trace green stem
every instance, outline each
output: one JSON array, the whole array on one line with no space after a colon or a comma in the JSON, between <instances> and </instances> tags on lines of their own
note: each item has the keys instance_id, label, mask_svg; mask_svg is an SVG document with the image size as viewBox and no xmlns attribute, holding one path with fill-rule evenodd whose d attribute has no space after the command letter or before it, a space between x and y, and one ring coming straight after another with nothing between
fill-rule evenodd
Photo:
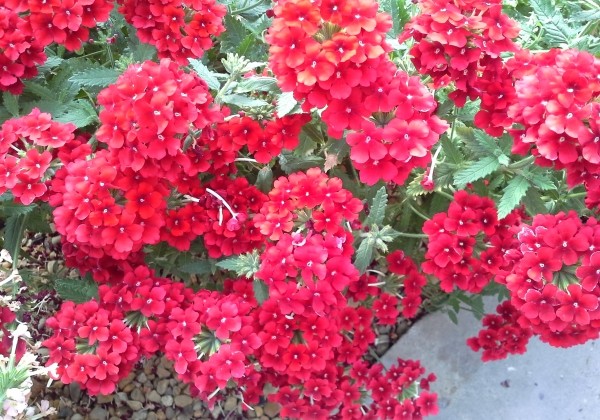
<instances>
[{"instance_id":1,"label":"green stem","mask_svg":"<svg viewBox=\"0 0 600 420\"><path fill-rule=\"evenodd\" d=\"M230 11L230 15L237 15L243 13L252 9L260 5L260 4L264 1L260 0L247 6L243 7L239 9Z\"/></svg>"},{"instance_id":2,"label":"green stem","mask_svg":"<svg viewBox=\"0 0 600 420\"><path fill-rule=\"evenodd\" d=\"M535 156L531 155L523 159L508 165L506 169L512 170L521 169L526 167L533 163L535 159Z\"/></svg>"},{"instance_id":3,"label":"green stem","mask_svg":"<svg viewBox=\"0 0 600 420\"><path fill-rule=\"evenodd\" d=\"M575 198L586 197L588 193L586 192L588 191L583 191L585 192L581 192L570 194L569 194L564 198L568 199L571 198Z\"/></svg>"},{"instance_id":4,"label":"green stem","mask_svg":"<svg viewBox=\"0 0 600 420\"><path fill-rule=\"evenodd\" d=\"M225 83L222 87L218 92L214 98L214 103L219 104L221 103L221 99L222 97L228 90L231 85L237 77L237 74L234 72L235 73L231 74Z\"/></svg>"},{"instance_id":5,"label":"green stem","mask_svg":"<svg viewBox=\"0 0 600 420\"><path fill-rule=\"evenodd\" d=\"M408 204L408 205L413 212L417 215L425 220L430 220L430 218L422 213L409 203Z\"/></svg>"},{"instance_id":6,"label":"green stem","mask_svg":"<svg viewBox=\"0 0 600 420\"><path fill-rule=\"evenodd\" d=\"M397 235L402 237L413 238L425 239L428 238L428 235L424 234L412 233L396 232Z\"/></svg>"},{"instance_id":7,"label":"green stem","mask_svg":"<svg viewBox=\"0 0 600 420\"><path fill-rule=\"evenodd\" d=\"M454 200L454 197L450 194L442 190L436 190L435 192L449 199L450 200Z\"/></svg>"}]
</instances>

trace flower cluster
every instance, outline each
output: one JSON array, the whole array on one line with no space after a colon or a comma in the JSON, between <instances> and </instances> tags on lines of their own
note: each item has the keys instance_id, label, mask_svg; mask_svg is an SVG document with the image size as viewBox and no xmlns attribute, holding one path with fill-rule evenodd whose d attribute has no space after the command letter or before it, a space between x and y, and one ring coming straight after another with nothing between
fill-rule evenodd
<instances>
[{"instance_id":1,"label":"flower cluster","mask_svg":"<svg viewBox=\"0 0 600 420\"><path fill-rule=\"evenodd\" d=\"M77 305L70 301L65 302L55 316L48 319L46 325L54 331L53 336L42 343L51 352L47 364L58 363L57 377L64 383L76 382L91 395L108 394L113 393L119 381L128 375L141 356L139 349L137 333L126 325L118 312L106 310L94 300Z\"/></svg>"},{"instance_id":2,"label":"flower cluster","mask_svg":"<svg viewBox=\"0 0 600 420\"><path fill-rule=\"evenodd\" d=\"M431 158L429 150L448 126L433 114L437 105L431 94L417 79L399 71L385 54L391 49L385 41L385 34L392 25L389 16L379 13L377 3L370 1L358 2L288 0L278 3L274 10L275 18L266 38L270 45L269 63L283 91L292 91L304 110L326 107L321 116L328 127L328 134L339 139L346 130L356 131L346 137L351 149L351 157L360 174L361 181L373 186L380 179L402 184L414 167L425 167Z\"/></svg>"},{"instance_id":3,"label":"flower cluster","mask_svg":"<svg viewBox=\"0 0 600 420\"><path fill-rule=\"evenodd\" d=\"M7 91L13 94L20 94L23 89L22 79L34 77L38 72L36 66L43 63L46 59L44 52L44 46L38 38L33 36L33 30L28 18L20 16L20 10L15 7L8 7L17 5L3 4L0 8L0 49L0 91Z\"/></svg>"},{"instance_id":4,"label":"flower cluster","mask_svg":"<svg viewBox=\"0 0 600 420\"><path fill-rule=\"evenodd\" d=\"M427 279L418 269L414 261L400 250L397 250L387 255L388 269L389 272L400 276L403 289L403 296L401 301L402 309L402 316L405 318L411 318L415 317L422 301L421 294L423 288L427 283Z\"/></svg>"},{"instance_id":5,"label":"flower cluster","mask_svg":"<svg viewBox=\"0 0 600 420\"><path fill-rule=\"evenodd\" d=\"M533 334L530 328L523 328L518 322L520 312L513 307L510 301L506 301L496 307L497 314L488 314L483 318L482 323L485 328L481 330L477 336L467 339L467 345L475 352L482 350L482 362L504 359L510 354L524 354L529 340Z\"/></svg>"},{"instance_id":6,"label":"flower cluster","mask_svg":"<svg viewBox=\"0 0 600 420\"><path fill-rule=\"evenodd\" d=\"M534 217L531 226L523 225L518 234L519 245L505 258L513 263L512 273L506 276L506 286L510 292L512 305L520 312L519 323L523 328L529 328L545 342L557 347L568 347L598 338L600 331L599 285L600 255L596 250L600 243L600 227L595 219L590 218L586 223L582 222L575 212L553 215L538 215Z\"/></svg>"},{"instance_id":7,"label":"flower cluster","mask_svg":"<svg viewBox=\"0 0 600 420\"><path fill-rule=\"evenodd\" d=\"M515 211L499 222L494 202L490 198L474 195L462 190L455 193L454 198L446 213L439 213L424 223L423 230L430 238L422 267L424 272L436 276L440 281L441 290L452 292L455 286L462 290L478 293L489 283L493 276L502 272L509 265L504 259L504 254L511 246L516 227L520 221L520 217Z\"/></svg>"},{"instance_id":8,"label":"flower cluster","mask_svg":"<svg viewBox=\"0 0 600 420\"><path fill-rule=\"evenodd\" d=\"M28 205L37 199L44 200L48 189L47 182L51 172L50 167L62 156L59 150L67 144L72 145L75 140L74 136L75 126L69 123L65 124L53 121L50 114L41 112L36 107L29 115L8 120L0 127L0 194L8 190L21 204Z\"/></svg>"},{"instance_id":9,"label":"flower cluster","mask_svg":"<svg viewBox=\"0 0 600 420\"><path fill-rule=\"evenodd\" d=\"M538 164L567 170L567 183L572 187L583 183L589 192L586 204L591 208L600 205L600 106L597 101L600 94L600 82L597 75L600 70L600 60L587 52L572 50L560 50L554 49L542 54L522 53L507 62L507 67L514 81L515 89L514 99L508 108L507 115L513 122L521 127L511 131L515 142L514 151L522 154L535 153Z\"/></svg>"},{"instance_id":10,"label":"flower cluster","mask_svg":"<svg viewBox=\"0 0 600 420\"><path fill-rule=\"evenodd\" d=\"M22 79L34 77L37 73L36 66L44 63L47 57L44 53L44 48L53 43L63 45L67 50L72 51L78 50L89 37L89 30L96 27L98 23L104 22L108 19L113 6L112 0L71 0L65 1L55 0L40 2L13 0L7 0L0 8L0 90L8 91L14 94L20 94L23 89Z\"/></svg>"},{"instance_id":11,"label":"flower cluster","mask_svg":"<svg viewBox=\"0 0 600 420\"><path fill-rule=\"evenodd\" d=\"M368 185L373 185L380 180L403 184L412 170L418 167L425 168L431 161L430 149L438 141L440 136L448 127L447 123L434 115L437 105L432 95L422 84L418 77L411 77L393 67L389 73L380 73L376 86L371 88L371 93L364 99L364 107L374 113L370 119L361 119L351 132L347 134L346 140L351 149L350 156L354 165L360 174L360 180ZM329 107L324 113L328 113Z\"/></svg>"},{"instance_id":12,"label":"flower cluster","mask_svg":"<svg viewBox=\"0 0 600 420\"><path fill-rule=\"evenodd\" d=\"M457 106L464 106L468 96L473 101L482 94L477 82L479 73L490 65L494 66L501 61L500 54L504 52L515 52L517 48L513 41L518 35L519 30L516 22L503 13L500 0L487 1L441 0L419 0L421 13L409 22L400 38L401 43L412 36L416 42L410 51L413 63L420 73L433 77L435 89L453 83L455 89L449 96ZM489 84L483 88L492 89Z\"/></svg>"},{"instance_id":13,"label":"flower cluster","mask_svg":"<svg viewBox=\"0 0 600 420\"><path fill-rule=\"evenodd\" d=\"M164 177L173 182L180 180L182 172L194 176L197 172L190 168L192 163L189 157L181 151L186 137L209 126L223 117L219 109L214 105L206 83L198 76L183 72L175 62L165 59L157 63L149 61L131 66L120 76L116 82L98 94L98 104L104 107L99 116L101 124L96 133L98 141L107 144L112 153L118 157L119 166L122 171L131 170L138 172L143 176Z\"/></svg>"},{"instance_id":14,"label":"flower cluster","mask_svg":"<svg viewBox=\"0 0 600 420\"><path fill-rule=\"evenodd\" d=\"M211 150L225 152L231 156L230 161L234 161L236 155L245 147L258 163L269 163L272 159L280 154L283 149L292 150L298 146L300 132L303 125L310 121L310 115L305 113L273 118L259 122L247 116L235 116L217 125L217 132L215 138L210 141L198 142Z\"/></svg>"},{"instance_id":15,"label":"flower cluster","mask_svg":"<svg viewBox=\"0 0 600 420\"><path fill-rule=\"evenodd\" d=\"M186 65L188 58L198 58L213 45L211 37L217 36L224 32L223 19L227 11L226 7L213 0L174 0L162 1L118 0L120 12L130 24L134 26L137 31L137 35L142 42L154 45L157 49L159 58L169 58Z\"/></svg>"}]
</instances>

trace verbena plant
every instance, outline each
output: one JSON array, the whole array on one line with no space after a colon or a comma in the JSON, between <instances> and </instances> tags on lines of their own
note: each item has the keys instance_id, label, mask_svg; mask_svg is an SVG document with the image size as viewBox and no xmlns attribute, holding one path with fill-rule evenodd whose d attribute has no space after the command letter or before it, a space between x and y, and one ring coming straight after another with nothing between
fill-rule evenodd
<instances>
[{"instance_id":1,"label":"verbena plant","mask_svg":"<svg viewBox=\"0 0 600 420\"><path fill-rule=\"evenodd\" d=\"M8 358L6 380L0 378L0 403L11 417L33 415L25 401L10 399L14 389L27 388L30 374L41 373L32 361L16 374L24 349L25 307L9 303L23 294L13 270L19 267L28 289L53 288L64 302L46 321L47 366L57 366L54 378L78 384L92 395L112 393L139 361L159 353L173 362L176 375L210 406L233 394L247 410L265 398L279 404L285 418L418 418L437 413L437 395L429 390L432 381L418 361L402 360L388 370L373 361L378 328L440 308L454 320L463 308L484 317L483 295L498 296L498 314L485 315L483 331L467 343L487 361L523 352L533 334L553 346L568 347L599 337L600 227L595 216L600 200L600 71L599 4L594 0L553 4L550 0L510 1L387 0L379 4L370 0L190 1L8 0L0 8L0 121L0 195L6 256L0 322L0 353ZM33 270L22 238L38 233L59 235L65 268L41 274Z\"/></svg>"}]
</instances>

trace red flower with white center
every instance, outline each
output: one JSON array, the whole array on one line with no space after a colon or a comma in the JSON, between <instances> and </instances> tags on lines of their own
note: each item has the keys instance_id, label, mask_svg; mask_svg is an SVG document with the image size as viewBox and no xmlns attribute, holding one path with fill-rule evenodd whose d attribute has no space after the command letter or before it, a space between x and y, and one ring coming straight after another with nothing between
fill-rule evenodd
<instances>
[{"instance_id":1,"label":"red flower with white center","mask_svg":"<svg viewBox=\"0 0 600 420\"><path fill-rule=\"evenodd\" d=\"M214 306L208 309L208 319L206 320L206 324L210 329L214 330L217 337L222 340L227 339L230 335L230 333L240 331L242 323L240 316L238 314L238 308L236 304L232 302L224 302L218 307Z\"/></svg>"},{"instance_id":2,"label":"red flower with white center","mask_svg":"<svg viewBox=\"0 0 600 420\"><path fill-rule=\"evenodd\" d=\"M175 361L174 367L176 372L181 375L185 374L187 371L189 363L194 362L198 359L198 357L192 341L186 340L180 342L173 340L169 340L165 346L165 353L168 358Z\"/></svg>"}]
</instances>

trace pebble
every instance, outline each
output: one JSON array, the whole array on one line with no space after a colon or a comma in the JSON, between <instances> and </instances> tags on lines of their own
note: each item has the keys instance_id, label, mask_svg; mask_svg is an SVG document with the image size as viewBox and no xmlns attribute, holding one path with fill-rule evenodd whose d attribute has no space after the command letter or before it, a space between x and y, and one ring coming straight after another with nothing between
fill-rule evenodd
<instances>
[{"instance_id":1,"label":"pebble","mask_svg":"<svg viewBox=\"0 0 600 420\"><path fill-rule=\"evenodd\" d=\"M136 388L131 392L130 396L131 400L137 401L143 403L145 402L145 397L140 388Z\"/></svg>"},{"instance_id":2,"label":"pebble","mask_svg":"<svg viewBox=\"0 0 600 420\"><path fill-rule=\"evenodd\" d=\"M164 406L168 407L172 406L174 401L172 396L168 395L164 395L166 396L161 397L161 402Z\"/></svg>"},{"instance_id":3,"label":"pebble","mask_svg":"<svg viewBox=\"0 0 600 420\"><path fill-rule=\"evenodd\" d=\"M156 386L156 390L160 395L164 395L169 385L169 380L167 379L161 379L163 380L159 380Z\"/></svg>"},{"instance_id":4,"label":"pebble","mask_svg":"<svg viewBox=\"0 0 600 420\"><path fill-rule=\"evenodd\" d=\"M109 415L108 411L104 409L101 407L97 406L90 412L89 416L89 420L105 420L107 419Z\"/></svg>"},{"instance_id":5,"label":"pebble","mask_svg":"<svg viewBox=\"0 0 600 420\"><path fill-rule=\"evenodd\" d=\"M278 404L271 402L267 402L264 407L264 414L271 418L275 417L279 414L280 408Z\"/></svg>"},{"instance_id":6,"label":"pebble","mask_svg":"<svg viewBox=\"0 0 600 420\"><path fill-rule=\"evenodd\" d=\"M84 417L80 414L77 413L73 415L70 420L84 420Z\"/></svg>"},{"instance_id":7,"label":"pebble","mask_svg":"<svg viewBox=\"0 0 600 420\"><path fill-rule=\"evenodd\" d=\"M157 419L160 420L166 420L167 418L166 414L161 410L160 409L157 413L156 411Z\"/></svg>"},{"instance_id":8,"label":"pebble","mask_svg":"<svg viewBox=\"0 0 600 420\"><path fill-rule=\"evenodd\" d=\"M158 418L159 418L157 414L153 412L151 412L147 414L146 420L158 420Z\"/></svg>"},{"instance_id":9,"label":"pebble","mask_svg":"<svg viewBox=\"0 0 600 420\"><path fill-rule=\"evenodd\" d=\"M142 403L138 401L130 400L131 401L127 401L127 404L132 410L137 411L142 409L143 408L143 404Z\"/></svg>"},{"instance_id":10,"label":"pebble","mask_svg":"<svg viewBox=\"0 0 600 420\"><path fill-rule=\"evenodd\" d=\"M254 406L254 411L255 417L261 417L263 414L263 408L260 406Z\"/></svg>"},{"instance_id":11,"label":"pebble","mask_svg":"<svg viewBox=\"0 0 600 420\"><path fill-rule=\"evenodd\" d=\"M236 397L231 396L226 399L224 406L224 410L228 412L236 409L238 405L238 401Z\"/></svg>"},{"instance_id":12,"label":"pebble","mask_svg":"<svg viewBox=\"0 0 600 420\"><path fill-rule=\"evenodd\" d=\"M137 381L142 384L146 383L147 381L147 377L145 373L143 372L141 372L137 377Z\"/></svg>"},{"instance_id":13,"label":"pebble","mask_svg":"<svg viewBox=\"0 0 600 420\"><path fill-rule=\"evenodd\" d=\"M114 399L115 398L114 394L110 394L112 395L98 395L96 399L98 404L106 404L111 403ZM125 400L128 398L126 397L123 399Z\"/></svg>"},{"instance_id":14,"label":"pebble","mask_svg":"<svg viewBox=\"0 0 600 420\"><path fill-rule=\"evenodd\" d=\"M161 402L161 397L159 393L155 390L152 390L147 396L147 400L153 402L157 403Z\"/></svg>"},{"instance_id":15,"label":"pebble","mask_svg":"<svg viewBox=\"0 0 600 420\"><path fill-rule=\"evenodd\" d=\"M137 411L136 414L135 412L131 418L131 420L146 420L148 416L148 413L145 411Z\"/></svg>"},{"instance_id":16,"label":"pebble","mask_svg":"<svg viewBox=\"0 0 600 420\"><path fill-rule=\"evenodd\" d=\"M176 395L174 399L175 405L178 407L186 407L193 404L193 400L190 396L186 395Z\"/></svg>"},{"instance_id":17,"label":"pebble","mask_svg":"<svg viewBox=\"0 0 600 420\"><path fill-rule=\"evenodd\" d=\"M172 375L170 371L161 366L158 366L157 370L157 374L159 378L167 378L171 376Z\"/></svg>"},{"instance_id":18,"label":"pebble","mask_svg":"<svg viewBox=\"0 0 600 420\"><path fill-rule=\"evenodd\" d=\"M135 385L132 383L129 384L122 388L124 393L129 393L135 389Z\"/></svg>"},{"instance_id":19,"label":"pebble","mask_svg":"<svg viewBox=\"0 0 600 420\"><path fill-rule=\"evenodd\" d=\"M119 383L119 387L122 388L131 383L132 383L135 377L135 373L133 372L132 372Z\"/></svg>"}]
</instances>

